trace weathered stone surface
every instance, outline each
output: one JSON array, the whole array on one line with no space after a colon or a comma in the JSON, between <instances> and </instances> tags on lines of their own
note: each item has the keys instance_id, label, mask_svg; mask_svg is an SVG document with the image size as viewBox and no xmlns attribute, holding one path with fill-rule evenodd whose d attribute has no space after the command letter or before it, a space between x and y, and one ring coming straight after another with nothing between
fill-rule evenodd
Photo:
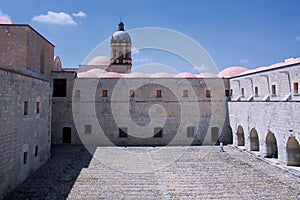
<instances>
[{"instance_id":1,"label":"weathered stone surface","mask_svg":"<svg viewBox=\"0 0 300 200\"><path fill-rule=\"evenodd\" d=\"M142 163L137 163L135 158L124 163L112 156L104 159L108 159L113 163L118 164L122 172L103 164L100 159L93 158L92 161L90 156L82 146L55 146L53 149L53 155L49 162L28 179L8 196L4 199L69 199L295 199L299 198L300 192L299 178L276 167L246 154L234 148L229 147L225 147L225 152L219 152L218 147L167 147L170 148L182 148L185 152L176 161L171 163L166 167L160 169L161 163L157 162L160 156L148 156L144 157L145 161L149 161L150 165L144 163L145 169L151 170L143 173L129 173L123 170L134 164L140 168ZM120 150L138 153L144 153L154 155L150 152L161 150L161 147L152 148L148 147L142 147L138 148L128 147ZM101 149L110 152L111 147L101 147Z\"/></svg>"}]
</instances>

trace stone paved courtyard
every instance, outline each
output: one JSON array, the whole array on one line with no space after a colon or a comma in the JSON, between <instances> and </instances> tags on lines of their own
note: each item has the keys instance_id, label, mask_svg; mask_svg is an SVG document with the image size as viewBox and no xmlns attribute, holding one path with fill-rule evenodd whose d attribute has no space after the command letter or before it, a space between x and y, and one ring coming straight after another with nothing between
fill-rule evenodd
<instances>
[{"instance_id":1,"label":"stone paved courtyard","mask_svg":"<svg viewBox=\"0 0 300 200\"><path fill-rule=\"evenodd\" d=\"M225 152L219 152L217 147L142 147L121 148L117 147L104 147L96 149L94 159L83 146L54 146L52 150L52 157L50 161L24 182L4 199L123 199L300 199L300 178L271 165L231 147L225 147Z\"/></svg>"}]
</instances>

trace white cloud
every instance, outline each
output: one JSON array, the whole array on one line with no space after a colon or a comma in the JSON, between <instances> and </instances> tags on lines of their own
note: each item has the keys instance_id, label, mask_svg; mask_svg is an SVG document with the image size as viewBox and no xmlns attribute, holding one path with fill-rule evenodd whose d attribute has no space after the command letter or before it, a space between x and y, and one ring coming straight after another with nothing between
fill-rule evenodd
<instances>
[{"instance_id":1,"label":"white cloud","mask_svg":"<svg viewBox=\"0 0 300 200\"><path fill-rule=\"evenodd\" d=\"M246 63L250 63L251 61L247 59L243 59L239 60L239 63L246 64Z\"/></svg>"},{"instance_id":2,"label":"white cloud","mask_svg":"<svg viewBox=\"0 0 300 200\"><path fill-rule=\"evenodd\" d=\"M135 58L133 61L136 63L146 63L150 61L148 58Z\"/></svg>"},{"instance_id":3,"label":"white cloud","mask_svg":"<svg viewBox=\"0 0 300 200\"><path fill-rule=\"evenodd\" d=\"M35 16L31 19L34 21L50 24L67 25L77 25L77 22L74 21L72 16L71 16L67 13L62 12L58 12L48 11L46 15L40 14L42 15Z\"/></svg>"},{"instance_id":4,"label":"white cloud","mask_svg":"<svg viewBox=\"0 0 300 200\"><path fill-rule=\"evenodd\" d=\"M77 13L76 13L71 14L75 17L86 18L87 17L86 13L82 12L84 11L80 11Z\"/></svg>"},{"instance_id":5,"label":"white cloud","mask_svg":"<svg viewBox=\"0 0 300 200\"><path fill-rule=\"evenodd\" d=\"M300 36L298 34L296 37L296 41L300 41Z\"/></svg>"},{"instance_id":6,"label":"white cloud","mask_svg":"<svg viewBox=\"0 0 300 200\"><path fill-rule=\"evenodd\" d=\"M136 55L137 54L141 51L135 47L132 47L131 51L132 55Z\"/></svg>"},{"instance_id":7,"label":"white cloud","mask_svg":"<svg viewBox=\"0 0 300 200\"><path fill-rule=\"evenodd\" d=\"M209 71L208 70L208 68L204 65L203 64L200 66L195 66L194 68L201 73Z\"/></svg>"},{"instance_id":8,"label":"white cloud","mask_svg":"<svg viewBox=\"0 0 300 200\"><path fill-rule=\"evenodd\" d=\"M0 15L1 17L5 17L9 19L10 19L10 16L2 12L1 8L0 11Z\"/></svg>"}]
</instances>

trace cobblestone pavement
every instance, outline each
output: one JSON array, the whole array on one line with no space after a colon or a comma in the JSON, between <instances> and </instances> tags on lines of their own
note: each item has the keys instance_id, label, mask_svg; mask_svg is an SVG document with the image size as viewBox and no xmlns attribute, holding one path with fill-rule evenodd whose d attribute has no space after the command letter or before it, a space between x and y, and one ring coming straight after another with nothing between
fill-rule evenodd
<instances>
[{"instance_id":1,"label":"cobblestone pavement","mask_svg":"<svg viewBox=\"0 0 300 200\"><path fill-rule=\"evenodd\" d=\"M218 147L169 147L165 148L159 147L152 148L148 147L130 147L126 148L112 147L106 147L98 148L93 159L89 155L83 146L54 146L53 155L49 162L12 192L6 199L126 199L296 199L300 198L300 178L255 158L231 147L225 147L225 152L218 152ZM178 159L173 160L177 155Z\"/></svg>"}]
</instances>

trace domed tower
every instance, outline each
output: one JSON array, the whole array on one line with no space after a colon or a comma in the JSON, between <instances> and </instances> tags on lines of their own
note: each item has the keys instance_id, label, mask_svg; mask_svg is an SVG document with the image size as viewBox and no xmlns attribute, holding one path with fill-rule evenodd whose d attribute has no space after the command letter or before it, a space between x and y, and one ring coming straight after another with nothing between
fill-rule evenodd
<instances>
[{"instance_id":1,"label":"domed tower","mask_svg":"<svg viewBox=\"0 0 300 200\"><path fill-rule=\"evenodd\" d=\"M118 31L117 31L112 35L111 42L111 54L110 65L108 69L108 71L116 72L121 73L130 73L132 64L131 53L131 39L128 33L125 31L123 22L118 23Z\"/></svg>"}]
</instances>

